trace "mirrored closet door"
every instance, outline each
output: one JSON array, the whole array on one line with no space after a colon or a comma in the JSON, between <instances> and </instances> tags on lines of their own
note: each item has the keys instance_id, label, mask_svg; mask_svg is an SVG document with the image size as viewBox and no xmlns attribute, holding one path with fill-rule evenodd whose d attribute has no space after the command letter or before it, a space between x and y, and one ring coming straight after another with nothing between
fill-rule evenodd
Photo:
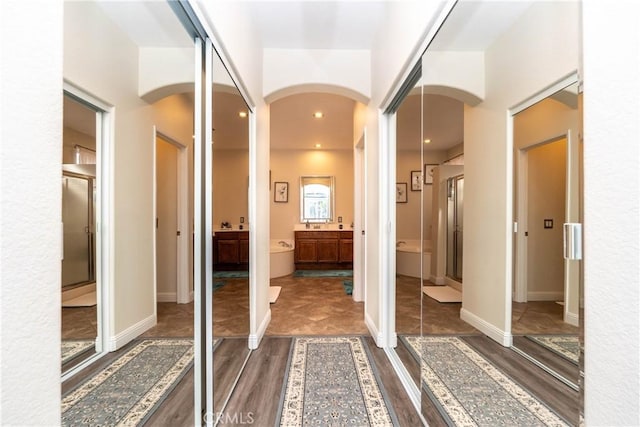
<instances>
[{"instance_id":1,"label":"mirrored closet door","mask_svg":"<svg viewBox=\"0 0 640 427\"><path fill-rule=\"evenodd\" d=\"M62 320L61 341L62 373L64 373L101 350L100 312L99 295L101 284L97 273L99 259L96 255L96 205L99 180L95 170L99 155L100 124L102 119L100 110L67 92L63 96L63 140L61 177L62 193L63 257L61 263Z\"/></svg>"}]
</instances>

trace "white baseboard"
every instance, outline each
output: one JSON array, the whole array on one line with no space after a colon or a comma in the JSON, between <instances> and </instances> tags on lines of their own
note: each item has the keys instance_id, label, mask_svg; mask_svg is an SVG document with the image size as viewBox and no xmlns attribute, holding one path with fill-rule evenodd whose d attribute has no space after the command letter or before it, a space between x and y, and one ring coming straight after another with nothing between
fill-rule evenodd
<instances>
[{"instance_id":1,"label":"white baseboard","mask_svg":"<svg viewBox=\"0 0 640 427\"><path fill-rule=\"evenodd\" d=\"M157 302L177 302L177 293L175 292L158 292L157 295Z\"/></svg>"},{"instance_id":2,"label":"white baseboard","mask_svg":"<svg viewBox=\"0 0 640 427\"><path fill-rule=\"evenodd\" d=\"M460 292L462 292L462 283L456 281L448 277L445 277L444 280L446 285L455 289L459 291Z\"/></svg>"},{"instance_id":3,"label":"white baseboard","mask_svg":"<svg viewBox=\"0 0 640 427\"><path fill-rule=\"evenodd\" d=\"M257 349L261 340L263 337L270 322L271 318L271 310L269 309L266 314L261 323L255 335L250 333L248 343L250 349Z\"/></svg>"},{"instance_id":4,"label":"white baseboard","mask_svg":"<svg viewBox=\"0 0 640 427\"><path fill-rule=\"evenodd\" d=\"M579 327L579 315L576 313L566 312L565 315L564 321L569 324L573 326Z\"/></svg>"},{"instance_id":5,"label":"white baseboard","mask_svg":"<svg viewBox=\"0 0 640 427\"><path fill-rule=\"evenodd\" d=\"M564 301L564 291L528 291L527 294L527 301Z\"/></svg>"},{"instance_id":6,"label":"white baseboard","mask_svg":"<svg viewBox=\"0 0 640 427\"><path fill-rule=\"evenodd\" d=\"M445 278L443 277L439 277L432 275L429 276L429 281L436 285L445 285Z\"/></svg>"},{"instance_id":7,"label":"white baseboard","mask_svg":"<svg viewBox=\"0 0 640 427\"><path fill-rule=\"evenodd\" d=\"M150 316L133 325L116 335L109 338L108 351L115 351L122 347L145 332L149 329L157 324L157 318L156 313Z\"/></svg>"},{"instance_id":8,"label":"white baseboard","mask_svg":"<svg viewBox=\"0 0 640 427\"><path fill-rule=\"evenodd\" d=\"M371 335L374 339L378 347L383 348L384 346L383 338L381 334L378 330L374 322L368 314L369 313L365 313L365 324L367 327Z\"/></svg>"},{"instance_id":9,"label":"white baseboard","mask_svg":"<svg viewBox=\"0 0 640 427\"><path fill-rule=\"evenodd\" d=\"M470 312L464 308L461 308L460 315L461 319L473 326L495 341L506 347L511 347L513 339L511 334L501 330L495 326L487 322L483 319Z\"/></svg>"}]
</instances>

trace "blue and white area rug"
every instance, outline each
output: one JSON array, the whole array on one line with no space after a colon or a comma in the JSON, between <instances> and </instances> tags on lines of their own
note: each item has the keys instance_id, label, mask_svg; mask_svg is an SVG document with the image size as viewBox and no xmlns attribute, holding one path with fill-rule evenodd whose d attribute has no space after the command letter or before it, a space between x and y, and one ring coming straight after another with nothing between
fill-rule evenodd
<instances>
[{"instance_id":1,"label":"blue and white area rug","mask_svg":"<svg viewBox=\"0 0 640 427\"><path fill-rule=\"evenodd\" d=\"M449 425L462 426L567 426L569 425L534 396L512 380L462 340L456 337L441 337L433 336L423 337L408 336L403 337L417 354L422 354L421 373L423 387Z\"/></svg>"},{"instance_id":2,"label":"blue and white area rug","mask_svg":"<svg viewBox=\"0 0 640 427\"><path fill-rule=\"evenodd\" d=\"M288 427L308 425L331 426L393 426L398 424L392 409L385 399L384 389L369 355L366 345L360 337L299 337L294 340L289 360L288 370L280 406L279 425Z\"/></svg>"},{"instance_id":3,"label":"blue and white area rug","mask_svg":"<svg viewBox=\"0 0 640 427\"><path fill-rule=\"evenodd\" d=\"M526 335L527 338L543 346L553 352L563 357L576 364L579 364L579 353L580 355L579 339L577 335Z\"/></svg>"},{"instance_id":4,"label":"blue and white area rug","mask_svg":"<svg viewBox=\"0 0 640 427\"><path fill-rule=\"evenodd\" d=\"M94 347L95 345L95 340L62 340L61 345L61 361L63 364L71 360L77 356Z\"/></svg>"},{"instance_id":5,"label":"blue and white area rug","mask_svg":"<svg viewBox=\"0 0 640 427\"><path fill-rule=\"evenodd\" d=\"M118 425L130 426L142 424L152 413L183 377L192 365L193 357L193 341L180 339L149 339L140 342L113 362L63 397L62 402L62 426L91 425L113 426Z\"/></svg>"}]
</instances>

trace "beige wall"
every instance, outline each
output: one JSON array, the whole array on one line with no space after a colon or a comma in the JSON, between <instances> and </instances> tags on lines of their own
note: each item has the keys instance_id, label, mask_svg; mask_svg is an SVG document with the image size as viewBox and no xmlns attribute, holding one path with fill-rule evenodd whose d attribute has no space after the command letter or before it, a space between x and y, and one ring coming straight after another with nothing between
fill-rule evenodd
<instances>
[{"instance_id":1,"label":"beige wall","mask_svg":"<svg viewBox=\"0 0 640 427\"><path fill-rule=\"evenodd\" d=\"M530 149L527 153L528 218L526 231L528 232L527 243L527 296L529 300L562 300L564 291L563 225L565 220L566 174L566 138ZM552 219L553 227L549 229L544 227L544 219Z\"/></svg>"},{"instance_id":2,"label":"beige wall","mask_svg":"<svg viewBox=\"0 0 640 427\"><path fill-rule=\"evenodd\" d=\"M156 140L156 214L157 220L156 239L157 296L159 301L176 301L177 291L177 239L176 232L178 228L177 215L178 201L177 194L178 148L159 136Z\"/></svg>"},{"instance_id":3,"label":"beige wall","mask_svg":"<svg viewBox=\"0 0 640 427\"><path fill-rule=\"evenodd\" d=\"M248 195L249 153L245 150L215 150L213 154L213 229L219 228L222 222L230 222L235 230L240 223L240 217L245 217L244 229L248 229Z\"/></svg>"},{"instance_id":4,"label":"beige wall","mask_svg":"<svg viewBox=\"0 0 640 427\"><path fill-rule=\"evenodd\" d=\"M75 145L80 145L87 148L95 149L95 138L91 136L68 127L63 127L63 140L62 163L65 164L70 164L75 163Z\"/></svg>"},{"instance_id":5,"label":"beige wall","mask_svg":"<svg viewBox=\"0 0 640 427\"><path fill-rule=\"evenodd\" d=\"M273 185L271 191L271 239L292 239L294 235L294 225L300 223L300 177L307 175L327 175L335 177L335 223L340 215L342 216L345 229L351 229L349 225L353 222L354 196L353 163L353 150L271 150L271 170L272 182L289 182L289 203L277 203L273 201Z\"/></svg>"},{"instance_id":6,"label":"beige wall","mask_svg":"<svg viewBox=\"0 0 640 427\"><path fill-rule=\"evenodd\" d=\"M431 240L433 231L432 218L432 203L433 185L423 185L423 206L422 213L420 207L421 191L411 191L411 172L416 170L420 171L424 169L423 160L419 151L398 151L396 157L396 182L406 182L408 191L407 203L396 203L396 240L420 240L421 214L424 228L423 240ZM446 151L430 151L424 153L424 164L439 164L448 158Z\"/></svg>"}]
</instances>

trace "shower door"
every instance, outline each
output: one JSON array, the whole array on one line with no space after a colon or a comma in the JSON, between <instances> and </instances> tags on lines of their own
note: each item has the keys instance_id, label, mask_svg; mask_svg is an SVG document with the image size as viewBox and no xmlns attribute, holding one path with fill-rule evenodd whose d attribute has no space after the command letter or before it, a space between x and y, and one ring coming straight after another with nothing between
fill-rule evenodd
<instances>
[{"instance_id":1,"label":"shower door","mask_svg":"<svg viewBox=\"0 0 640 427\"><path fill-rule=\"evenodd\" d=\"M447 276L456 281L462 283L463 249L463 196L464 178L462 174L448 179L447 186L448 191L447 214Z\"/></svg>"},{"instance_id":2,"label":"shower door","mask_svg":"<svg viewBox=\"0 0 640 427\"><path fill-rule=\"evenodd\" d=\"M62 204L63 240L62 287L94 281L92 209L93 189L93 178L71 175L64 173L62 179Z\"/></svg>"}]
</instances>

